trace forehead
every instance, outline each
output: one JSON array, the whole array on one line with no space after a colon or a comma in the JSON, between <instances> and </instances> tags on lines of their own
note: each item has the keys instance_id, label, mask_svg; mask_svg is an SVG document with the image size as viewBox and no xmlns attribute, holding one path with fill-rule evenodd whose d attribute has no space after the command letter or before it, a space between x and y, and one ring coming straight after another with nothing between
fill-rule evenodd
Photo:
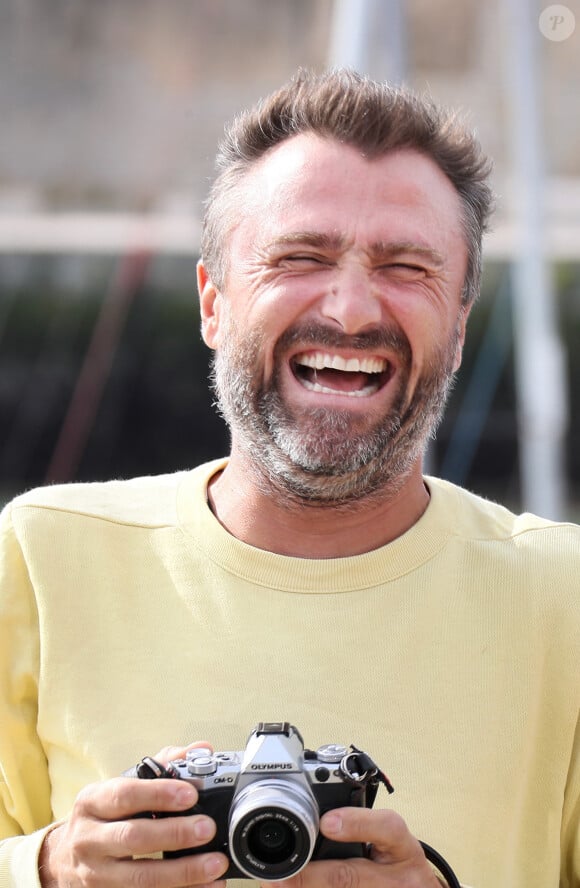
<instances>
[{"instance_id":1,"label":"forehead","mask_svg":"<svg viewBox=\"0 0 580 888\"><path fill-rule=\"evenodd\" d=\"M354 237L362 233L377 241L395 238L418 242L428 241L430 246L446 250L457 249L457 238L463 241L461 200L451 181L430 158L413 149L400 149L372 159L366 158L359 149L312 134L301 134L287 140L269 151L246 174L241 186L241 228L251 223L263 237L274 237L285 232L307 228Z\"/></svg>"}]
</instances>

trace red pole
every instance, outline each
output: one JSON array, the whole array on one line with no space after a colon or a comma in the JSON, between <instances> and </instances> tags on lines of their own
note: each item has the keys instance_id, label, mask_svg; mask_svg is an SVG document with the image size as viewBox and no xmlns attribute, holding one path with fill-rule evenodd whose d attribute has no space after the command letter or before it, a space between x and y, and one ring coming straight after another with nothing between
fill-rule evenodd
<instances>
[{"instance_id":1,"label":"red pole","mask_svg":"<svg viewBox=\"0 0 580 888\"><path fill-rule=\"evenodd\" d=\"M139 249L120 258L109 288L103 300L74 390L46 474L46 483L66 482L74 479L91 433L117 348L130 307L145 278L151 259L151 252Z\"/></svg>"}]
</instances>

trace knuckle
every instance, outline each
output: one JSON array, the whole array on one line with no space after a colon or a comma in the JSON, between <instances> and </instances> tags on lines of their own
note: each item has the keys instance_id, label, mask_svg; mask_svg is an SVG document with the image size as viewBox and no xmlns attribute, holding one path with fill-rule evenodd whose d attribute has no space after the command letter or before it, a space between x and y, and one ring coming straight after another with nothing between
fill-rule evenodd
<instances>
[{"instance_id":1,"label":"knuckle","mask_svg":"<svg viewBox=\"0 0 580 888\"><path fill-rule=\"evenodd\" d=\"M147 781L143 793L147 794L146 808L161 811L167 814L183 815L185 804L193 806L197 803L197 792L191 784L184 785L185 781L168 779ZM189 789L189 800L184 803L180 799L178 795Z\"/></svg>"},{"instance_id":2,"label":"knuckle","mask_svg":"<svg viewBox=\"0 0 580 888\"><path fill-rule=\"evenodd\" d=\"M131 868L129 876L122 883L125 888L163 888L170 884L182 884L180 883L169 883L159 868L155 865L155 861L139 860L137 864Z\"/></svg>"},{"instance_id":3,"label":"knuckle","mask_svg":"<svg viewBox=\"0 0 580 888\"><path fill-rule=\"evenodd\" d=\"M78 868L77 872L80 883L84 888L98 888L102 883L100 875L95 868L86 862L83 862Z\"/></svg>"},{"instance_id":4,"label":"knuckle","mask_svg":"<svg viewBox=\"0 0 580 888\"><path fill-rule=\"evenodd\" d=\"M392 810L387 811L385 820L389 829L396 830L401 833L408 833L408 828L406 822L400 814Z\"/></svg>"},{"instance_id":5,"label":"knuckle","mask_svg":"<svg viewBox=\"0 0 580 888\"><path fill-rule=\"evenodd\" d=\"M404 819L396 812L392 810L384 810L377 813L380 826L381 835L388 838L390 845L396 847L403 843L406 844L410 836L408 827Z\"/></svg>"},{"instance_id":6,"label":"knuckle","mask_svg":"<svg viewBox=\"0 0 580 888\"><path fill-rule=\"evenodd\" d=\"M73 808L76 813L82 813L91 806L99 789L99 783L91 783L84 786L79 792L76 797Z\"/></svg>"},{"instance_id":7,"label":"knuckle","mask_svg":"<svg viewBox=\"0 0 580 888\"><path fill-rule=\"evenodd\" d=\"M119 821L116 825L116 844L130 852L136 852L139 846L139 835L141 831L140 824L132 820Z\"/></svg>"},{"instance_id":8,"label":"knuckle","mask_svg":"<svg viewBox=\"0 0 580 888\"><path fill-rule=\"evenodd\" d=\"M186 880L186 884L191 883L197 885L204 884L210 882L213 884L214 880L222 878L227 868L227 860L224 855L208 854L203 854L199 855L192 855L182 858L185 865L184 873Z\"/></svg>"},{"instance_id":9,"label":"knuckle","mask_svg":"<svg viewBox=\"0 0 580 888\"><path fill-rule=\"evenodd\" d=\"M60 853L60 856L67 860L72 866L88 866L87 861L91 860L95 852L94 839L90 830L87 826L87 822L83 820L71 820L63 829L63 837L57 849Z\"/></svg>"},{"instance_id":10,"label":"knuckle","mask_svg":"<svg viewBox=\"0 0 580 888\"><path fill-rule=\"evenodd\" d=\"M107 788L108 802L107 806L110 810L113 819L124 815L124 812L130 792L126 785L118 780L115 779L108 782Z\"/></svg>"},{"instance_id":11,"label":"knuckle","mask_svg":"<svg viewBox=\"0 0 580 888\"><path fill-rule=\"evenodd\" d=\"M157 888L158 884L158 880L154 876L146 867L140 866L133 869L130 881L131 888Z\"/></svg>"},{"instance_id":12,"label":"knuckle","mask_svg":"<svg viewBox=\"0 0 580 888\"><path fill-rule=\"evenodd\" d=\"M200 885L208 882L208 877L204 872L202 859L194 855L186 858L183 858L184 864L183 876L185 885Z\"/></svg>"},{"instance_id":13,"label":"knuckle","mask_svg":"<svg viewBox=\"0 0 580 888\"><path fill-rule=\"evenodd\" d=\"M171 817L165 821L168 831L167 836L168 848L173 849L182 849L188 847L192 847L201 843L195 838L190 818L181 817Z\"/></svg>"},{"instance_id":14,"label":"knuckle","mask_svg":"<svg viewBox=\"0 0 580 888\"><path fill-rule=\"evenodd\" d=\"M360 888L360 881L359 874L355 867L348 861L339 861L332 869L330 880L330 884L331 888Z\"/></svg>"}]
</instances>

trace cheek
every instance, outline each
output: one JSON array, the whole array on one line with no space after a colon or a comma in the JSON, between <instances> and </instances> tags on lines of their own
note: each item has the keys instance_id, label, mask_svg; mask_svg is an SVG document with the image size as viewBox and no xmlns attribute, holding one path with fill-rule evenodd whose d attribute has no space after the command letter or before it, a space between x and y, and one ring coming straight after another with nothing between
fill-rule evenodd
<instances>
[{"instance_id":1,"label":"cheek","mask_svg":"<svg viewBox=\"0 0 580 888\"><path fill-rule=\"evenodd\" d=\"M257 332L261 340L266 373L270 373L273 369L274 351L277 343L284 333L306 317L317 298L316 292L311 283L284 275L283 279L279 276L266 282L262 279L259 285L252 286L252 282L246 280L246 284L236 290L243 298L232 299L232 322L235 326L238 340Z\"/></svg>"},{"instance_id":2,"label":"cheek","mask_svg":"<svg viewBox=\"0 0 580 888\"><path fill-rule=\"evenodd\" d=\"M430 372L429 368L440 368L443 361L451 371L456 370L461 362L462 340L461 327L456 315L452 317L447 313L444 318L439 311L423 311L417 312L407 309L398 316L398 320L411 346L412 361L410 379L410 385L412 389L422 375Z\"/></svg>"},{"instance_id":3,"label":"cheek","mask_svg":"<svg viewBox=\"0 0 580 888\"><path fill-rule=\"evenodd\" d=\"M285 275L273 280L270 285L261 289L255 301L255 308L264 318L268 318L271 323L283 327L291 325L314 305L322 294L321 288L306 276L299 276Z\"/></svg>"}]
</instances>

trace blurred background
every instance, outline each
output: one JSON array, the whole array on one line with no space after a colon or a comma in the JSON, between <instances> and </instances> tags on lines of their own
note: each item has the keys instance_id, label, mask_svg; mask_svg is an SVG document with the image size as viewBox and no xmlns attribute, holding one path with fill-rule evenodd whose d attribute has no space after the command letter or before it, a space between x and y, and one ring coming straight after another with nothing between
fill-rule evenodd
<instances>
[{"instance_id":1,"label":"blurred background","mask_svg":"<svg viewBox=\"0 0 580 888\"><path fill-rule=\"evenodd\" d=\"M321 70L338 63L430 93L435 100L461 109L495 161L494 184L499 199L494 227L486 239L483 292L471 318L463 366L443 424L429 453L427 469L519 510L530 509L557 518L580 519L580 137L580 0L553 5L525 0L355 0L0 0L0 502L36 484L150 474L188 467L228 451L228 434L215 412L207 383L208 353L200 338L195 279L202 205L213 173L215 147L227 120L305 66Z\"/></svg>"}]
</instances>

